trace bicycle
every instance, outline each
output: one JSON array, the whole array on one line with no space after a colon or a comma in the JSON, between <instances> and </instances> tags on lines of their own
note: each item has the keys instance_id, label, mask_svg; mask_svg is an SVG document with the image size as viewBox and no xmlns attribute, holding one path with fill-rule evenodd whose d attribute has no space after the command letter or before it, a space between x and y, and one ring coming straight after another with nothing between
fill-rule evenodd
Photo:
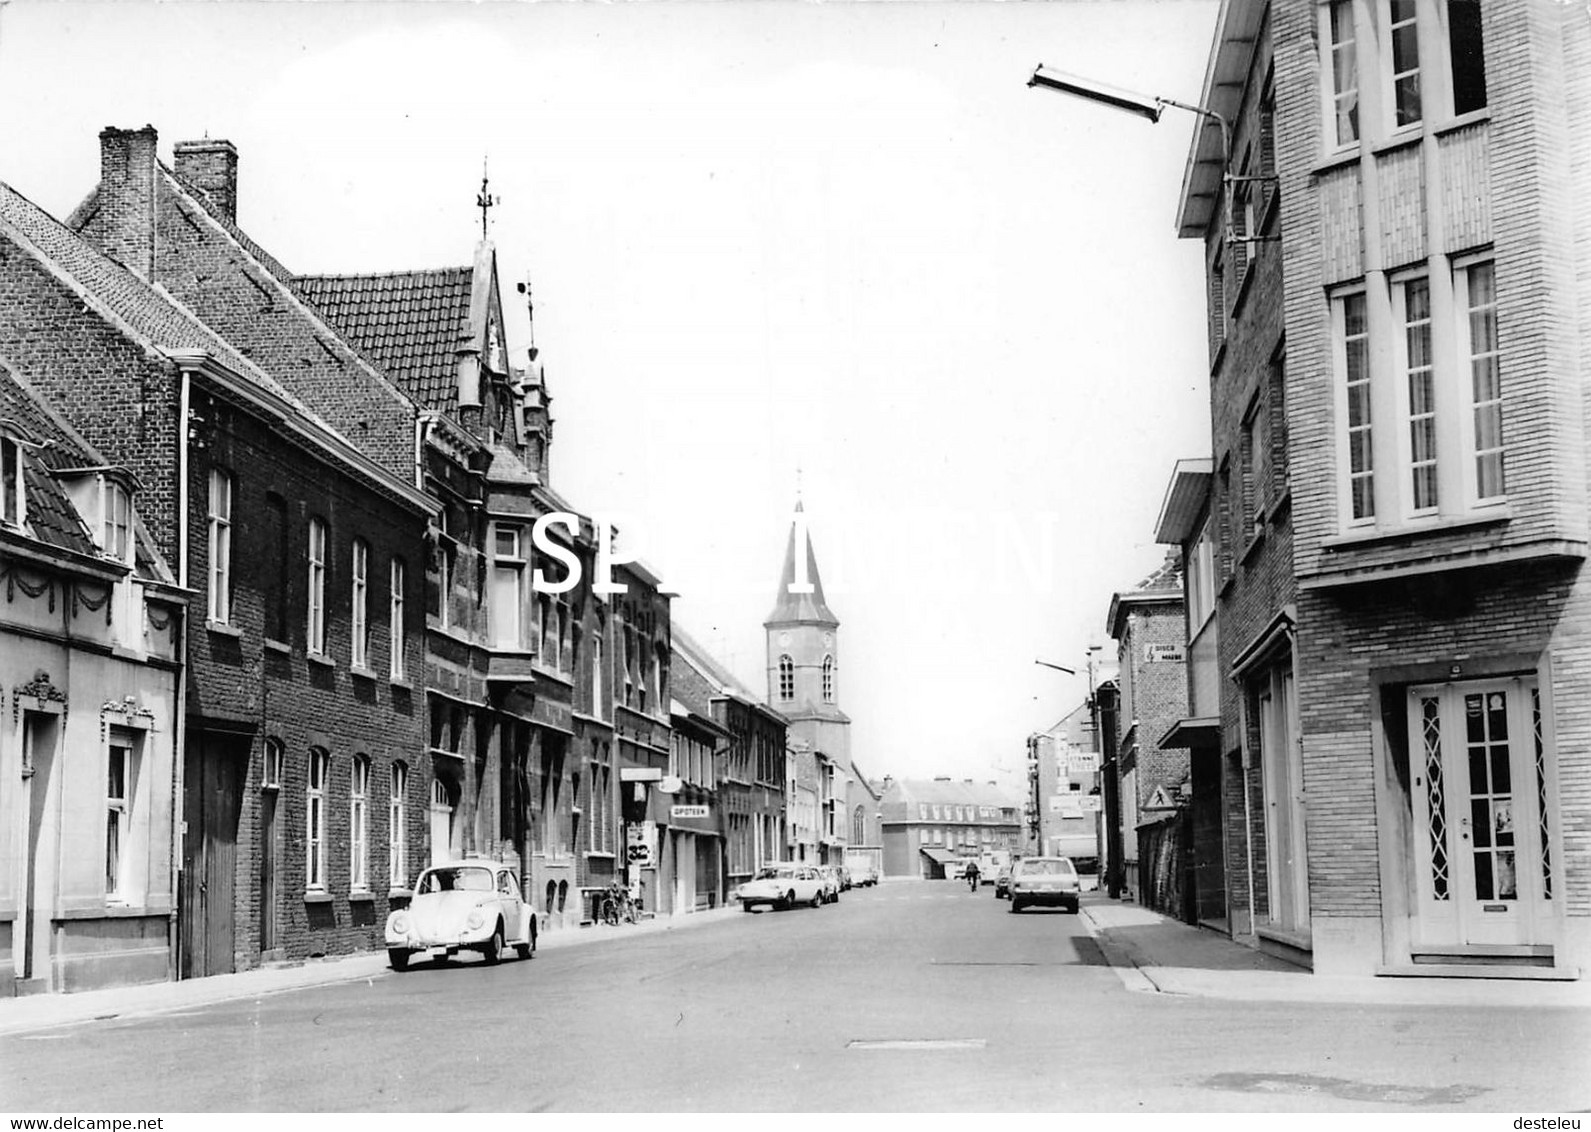
<instances>
[{"instance_id":1,"label":"bicycle","mask_svg":"<svg viewBox=\"0 0 1591 1132\"><path fill-rule=\"evenodd\" d=\"M602 897L599 907L598 919L605 924L616 926L621 923L637 923L637 917L634 903L627 888L615 885Z\"/></svg>"}]
</instances>

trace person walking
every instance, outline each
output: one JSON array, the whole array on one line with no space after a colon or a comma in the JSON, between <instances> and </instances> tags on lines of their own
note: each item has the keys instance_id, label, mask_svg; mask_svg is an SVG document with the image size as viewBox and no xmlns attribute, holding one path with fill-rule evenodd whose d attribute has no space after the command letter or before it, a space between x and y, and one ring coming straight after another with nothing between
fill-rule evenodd
<instances>
[{"instance_id":1,"label":"person walking","mask_svg":"<svg viewBox=\"0 0 1591 1132\"><path fill-rule=\"evenodd\" d=\"M976 860L969 860L966 865L964 874L969 884L970 891L976 892L978 888L980 876L980 870Z\"/></svg>"}]
</instances>

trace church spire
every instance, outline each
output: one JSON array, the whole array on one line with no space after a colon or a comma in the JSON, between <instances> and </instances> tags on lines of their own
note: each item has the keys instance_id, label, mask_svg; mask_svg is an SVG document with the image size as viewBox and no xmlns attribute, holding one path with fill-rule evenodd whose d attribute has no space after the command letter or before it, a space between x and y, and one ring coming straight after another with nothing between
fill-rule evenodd
<instances>
[{"instance_id":1,"label":"church spire","mask_svg":"<svg viewBox=\"0 0 1591 1132\"><path fill-rule=\"evenodd\" d=\"M788 623L802 623L838 626L839 620L827 606L810 534L806 528L803 502L798 498L794 509L800 517L792 522L774 608L765 621L765 627ZM805 556L805 580L811 592L792 592L792 586L799 590L796 573L798 542Z\"/></svg>"}]
</instances>

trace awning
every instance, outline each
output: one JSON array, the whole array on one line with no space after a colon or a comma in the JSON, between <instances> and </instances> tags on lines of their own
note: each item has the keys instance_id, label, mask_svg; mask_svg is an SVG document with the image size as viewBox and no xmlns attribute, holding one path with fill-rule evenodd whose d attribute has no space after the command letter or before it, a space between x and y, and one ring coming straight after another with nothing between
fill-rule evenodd
<instances>
[{"instance_id":1,"label":"awning","mask_svg":"<svg viewBox=\"0 0 1591 1132\"><path fill-rule=\"evenodd\" d=\"M1159 741L1158 746L1162 749L1176 749L1219 745L1221 734L1221 718L1217 717L1192 717L1178 720Z\"/></svg>"},{"instance_id":2,"label":"awning","mask_svg":"<svg viewBox=\"0 0 1591 1132\"><path fill-rule=\"evenodd\" d=\"M927 856L937 864L942 865L952 864L960 860L963 855L947 849L937 847L921 846L920 852Z\"/></svg>"}]
</instances>

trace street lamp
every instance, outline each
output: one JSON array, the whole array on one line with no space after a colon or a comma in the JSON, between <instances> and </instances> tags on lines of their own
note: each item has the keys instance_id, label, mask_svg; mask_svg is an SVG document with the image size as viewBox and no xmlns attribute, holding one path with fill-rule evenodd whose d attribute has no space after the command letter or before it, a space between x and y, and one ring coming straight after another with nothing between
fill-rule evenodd
<instances>
[{"instance_id":1,"label":"street lamp","mask_svg":"<svg viewBox=\"0 0 1591 1132\"><path fill-rule=\"evenodd\" d=\"M1145 96L1121 90L1087 79L1048 70L1040 63L1029 78L1027 86L1047 88L1143 117L1152 123L1158 123L1164 107L1178 108L1214 121L1220 127L1222 151L1221 155L1224 237L1226 243L1254 243L1278 238L1235 233L1232 222L1232 189L1238 183L1271 182L1277 179L1274 175L1236 175L1231 172L1232 139L1231 124L1225 116L1206 107L1156 95Z\"/></svg>"}]
</instances>

